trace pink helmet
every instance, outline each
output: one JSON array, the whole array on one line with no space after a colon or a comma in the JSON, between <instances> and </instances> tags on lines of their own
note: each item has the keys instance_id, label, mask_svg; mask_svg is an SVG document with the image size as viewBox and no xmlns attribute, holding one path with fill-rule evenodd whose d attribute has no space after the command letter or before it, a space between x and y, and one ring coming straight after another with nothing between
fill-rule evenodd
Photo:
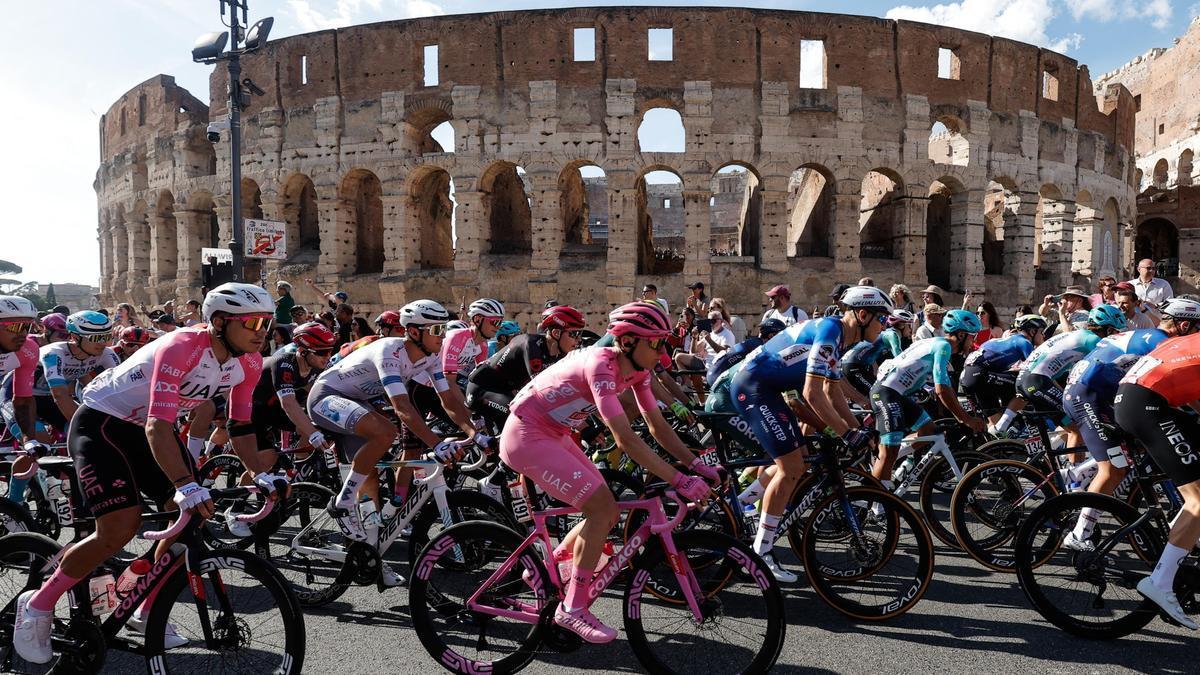
<instances>
[{"instance_id":1,"label":"pink helmet","mask_svg":"<svg viewBox=\"0 0 1200 675\"><path fill-rule=\"evenodd\" d=\"M67 332L67 321L65 315L58 313L53 313L47 315L41 319L42 326L47 333L52 332L64 333Z\"/></svg>"},{"instance_id":2,"label":"pink helmet","mask_svg":"<svg viewBox=\"0 0 1200 675\"><path fill-rule=\"evenodd\" d=\"M669 334L671 329L668 317L659 305L648 302L632 302L618 308L610 313L608 332L617 337L628 335L643 339L653 339L665 337Z\"/></svg>"}]
</instances>

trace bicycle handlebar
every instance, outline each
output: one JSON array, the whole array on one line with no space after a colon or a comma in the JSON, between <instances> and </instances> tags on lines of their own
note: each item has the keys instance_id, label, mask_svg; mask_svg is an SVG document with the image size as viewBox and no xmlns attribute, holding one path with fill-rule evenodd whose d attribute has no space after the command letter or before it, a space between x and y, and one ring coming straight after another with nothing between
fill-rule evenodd
<instances>
[{"instance_id":1,"label":"bicycle handlebar","mask_svg":"<svg viewBox=\"0 0 1200 675\"><path fill-rule=\"evenodd\" d=\"M156 541L174 538L183 532L193 516L193 509L184 512L164 530L146 532L141 535L143 539ZM236 521L246 523L258 522L264 518L273 510L276 499L266 499L260 510L252 514L243 514L235 516ZM222 496L236 493L244 490L252 493L261 491L256 486L244 486L228 490L213 491L209 493Z\"/></svg>"},{"instance_id":2,"label":"bicycle handlebar","mask_svg":"<svg viewBox=\"0 0 1200 675\"><path fill-rule=\"evenodd\" d=\"M668 498L676 502L679 506L674 517L669 520L664 524L659 526L651 525L651 531L654 535L672 531L681 523L689 510L695 506L699 506L694 503L686 502L680 498L676 491L672 490L668 490L664 492L664 497Z\"/></svg>"}]
</instances>

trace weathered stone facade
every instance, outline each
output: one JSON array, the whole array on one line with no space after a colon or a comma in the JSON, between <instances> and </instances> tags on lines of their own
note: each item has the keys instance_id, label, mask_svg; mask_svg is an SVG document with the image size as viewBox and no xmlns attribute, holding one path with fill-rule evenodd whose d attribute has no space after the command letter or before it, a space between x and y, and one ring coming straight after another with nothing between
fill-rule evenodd
<instances>
[{"instance_id":1,"label":"weathered stone facade","mask_svg":"<svg viewBox=\"0 0 1200 675\"><path fill-rule=\"evenodd\" d=\"M901 282L983 292L1004 308L1123 260L1096 254L1104 241L1118 241L1134 214L1134 98L1120 85L1095 96L1087 68L1062 55L1002 38L918 23L816 13L716 8L583 8L439 17L358 26L276 40L243 62L245 74L266 91L244 113L243 214L288 222L291 259L266 271L293 280L309 277L349 291L355 304L370 312L423 295L449 302L484 294L501 297L523 321L537 314L547 297L580 304L598 327L605 312L650 281L677 302L686 283L698 279L748 317L761 311L763 289L787 281L801 305L821 303L832 284L870 274L880 286ZM226 145L206 142L205 123L225 115L225 70L211 74L209 109L161 75L134 88L112 106L101 122L103 160L98 176L103 295L107 302L198 295L199 247L228 242L231 212ZM664 107L680 114L686 137L684 152L643 152L637 133L645 113ZM651 171L671 171L682 185L666 216L652 207L655 186L642 179ZM661 255L655 223L677 217L682 260ZM672 28L672 60L648 59L649 28ZM740 204L717 203L730 165L745 169ZM594 30L594 61L575 61L577 29ZM434 141L430 132L445 121L454 128L453 152ZM714 234L714 211L736 212L741 221ZM954 70L939 78L939 49L953 54ZM430 45L440 45L437 63L424 63ZM600 167L603 179L580 175L586 166Z\"/></svg>"}]
</instances>

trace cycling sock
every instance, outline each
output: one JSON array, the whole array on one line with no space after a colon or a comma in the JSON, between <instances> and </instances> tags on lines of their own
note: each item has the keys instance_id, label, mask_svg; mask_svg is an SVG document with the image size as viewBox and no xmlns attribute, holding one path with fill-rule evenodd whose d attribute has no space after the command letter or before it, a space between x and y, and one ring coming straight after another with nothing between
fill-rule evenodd
<instances>
[{"instance_id":1,"label":"cycling sock","mask_svg":"<svg viewBox=\"0 0 1200 675\"><path fill-rule=\"evenodd\" d=\"M564 608L568 613L588 608L591 603L590 594L594 571L577 566L573 569L564 600Z\"/></svg>"},{"instance_id":2,"label":"cycling sock","mask_svg":"<svg viewBox=\"0 0 1200 675\"><path fill-rule=\"evenodd\" d=\"M1078 540L1087 540L1091 535L1097 519L1098 509L1090 507L1083 507L1074 529L1073 533Z\"/></svg>"},{"instance_id":3,"label":"cycling sock","mask_svg":"<svg viewBox=\"0 0 1200 675\"><path fill-rule=\"evenodd\" d=\"M10 478L9 485L8 500L18 503L23 503L26 489L30 481L26 479Z\"/></svg>"},{"instance_id":4,"label":"cycling sock","mask_svg":"<svg viewBox=\"0 0 1200 675\"><path fill-rule=\"evenodd\" d=\"M358 490L367 477L367 475L351 470L344 483L343 486L336 499L335 504L338 508L347 509L353 508L357 503L357 496Z\"/></svg>"},{"instance_id":5,"label":"cycling sock","mask_svg":"<svg viewBox=\"0 0 1200 675\"><path fill-rule=\"evenodd\" d=\"M1188 550L1168 542L1165 544L1163 552L1150 577L1152 583L1161 590L1173 590L1174 579L1181 560L1189 554Z\"/></svg>"},{"instance_id":6,"label":"cycling sock","mask_svg":"<svg viewBox=\"0 0 1200 675\"><path fill-rule=\"evenodd\" d=\"M209 443L203 438L188 436L187 447L194 461L199 461L199 457L205 452Z\"/></svg>"},{"instance_id":7,"label":"cycling sock","mask_svg":"<svg viewBox=\"0 0 1200 675\"><path fill-rule=\"evenodd\" d=\"M996 430L1002 432L1006 431L1015 419L1016 417L1016 412L1006 408L1000 419L995 425Z\"/></svg>"},{"instance_id":8,"label":"cycling sock","mask_svg":"<svg viewBox=\"0 0 1200 675\"><path fill-rule=\"evenodd\" d=\"M754 540L753 549L758 555L763 556L768 554L772 551L780 518L763 511L760 517L760 524Z\"/></svg>"},{"instance_id":9,"label":"cycling sock","mask_svg":"<svg viewBox=\"0 0 1200 675\"><path fill-rule=\"evenodd\" d=\"M739 502L743 504L752 504L758 502L762 497L766 488L761 481L761 477L756 480L738 495Z\"/></svg>"},{"instance_id":10,"label":"cycling sock","mask_svg":"<svg viewBox=\"0 0 1200 675\"><path fill-rule=\"evenodd\" d=\"M29 600L28 607L33 610L44 615L52 612L58 600L81 579L72 577L63 572L61 566L55 570L51 576Z\"/></svg>"}]
</instances>

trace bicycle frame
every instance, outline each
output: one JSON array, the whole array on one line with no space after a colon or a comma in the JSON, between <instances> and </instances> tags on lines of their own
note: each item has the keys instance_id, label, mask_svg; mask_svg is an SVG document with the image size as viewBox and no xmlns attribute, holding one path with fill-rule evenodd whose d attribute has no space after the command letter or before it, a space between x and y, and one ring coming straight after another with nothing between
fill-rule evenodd
<instances>
[{"instance_id":1,"label":"bicycle frame","mask_svg":"<svg viewBox=\"0 0 1200 675\"><path fill-rule=\"evenodd\" d=\"M927 436L918 436L904 439L900 447L901 451L898 457L902 457L912 453L914 444L926 442L933 444L916 465L892 491L896 496L903 496L911 485L922 477L929 466L939 455L948 462L957 480L963 478L963 472L955 460L943 434L936 434ZM906 447L910 449L908 453L904 452Z\"/></svg>"}]
</instances>

